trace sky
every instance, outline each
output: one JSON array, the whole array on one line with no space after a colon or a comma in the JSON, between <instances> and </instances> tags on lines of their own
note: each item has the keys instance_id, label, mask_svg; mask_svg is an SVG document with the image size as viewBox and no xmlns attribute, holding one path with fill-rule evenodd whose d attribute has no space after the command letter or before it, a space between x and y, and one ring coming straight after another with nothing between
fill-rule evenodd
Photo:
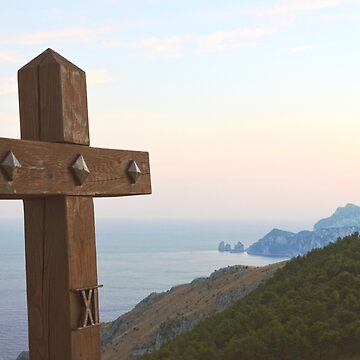
<instances>
[{"instance_id":1,"label":"sky","mask_svg":"<svg viewBox=\"0 0 360 360\"><path fill-rule=\"evenodd\" d=\"M222 219L293 219L315 221L349 202L360 204L360 18L360 0L254 0L250 1L216 0L157 0L15 1L11 2L2 0L0 28L0 136L20 138L16 71L49 46L86 71L87 75L91 146L150 151L153 195L147 196L94 200L98 217ZM0 212L4 216L21 216L21 201L1 201Z\"/></svg>"}]
</instances>

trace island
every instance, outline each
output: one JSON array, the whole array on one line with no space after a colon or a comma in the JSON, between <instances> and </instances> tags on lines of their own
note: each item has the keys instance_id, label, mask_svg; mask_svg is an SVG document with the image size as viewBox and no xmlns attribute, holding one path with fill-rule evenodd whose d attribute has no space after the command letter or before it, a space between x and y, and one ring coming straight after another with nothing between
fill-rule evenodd
<instances>
[{"instance_id":1,"label":"island","mask_svg":"<svg viewBox=\"0 0 360 360\"><path fill-rule=\"evenodd\" d=\"M239 241L235 244L233 248L232 248L230 244L226 243L226 245L224 241L221 241L218 247L218 251L221 252L239 253L243 253L245 250L245 246Z\"/></svg>"}]
</instances>

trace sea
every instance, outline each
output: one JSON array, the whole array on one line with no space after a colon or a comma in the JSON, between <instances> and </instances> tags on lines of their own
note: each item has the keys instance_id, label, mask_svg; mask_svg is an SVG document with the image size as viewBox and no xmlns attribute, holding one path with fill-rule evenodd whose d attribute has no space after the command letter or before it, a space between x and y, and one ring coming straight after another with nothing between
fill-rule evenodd
<instances>
[{"instance_id":1,"label":"sea","mask_svg":"<svg viewBox=\"0 0 360 360\"><path fill-rule=\"evenodd\" d=\"M240 240L246 247L263 236L275 226L294 231L300 230L305 224L291 222L224 220L148 219L97 219L96 226L98 271L99 283L105 285L100 290L100 319L105 322L113 320L132 309L136 304L151 293L165 291L176 285L187 283L196 278L209 276L214 270L236 264L260 266L284 260L283 258L272 258L243 254L219 253L217 249L220 240L234 244ZM0 360L15 360L18 354L28 348L27 337L27 312L25 286L25 259L23 226L22 219L0 220Z\"/></svg>"}]
</instances>

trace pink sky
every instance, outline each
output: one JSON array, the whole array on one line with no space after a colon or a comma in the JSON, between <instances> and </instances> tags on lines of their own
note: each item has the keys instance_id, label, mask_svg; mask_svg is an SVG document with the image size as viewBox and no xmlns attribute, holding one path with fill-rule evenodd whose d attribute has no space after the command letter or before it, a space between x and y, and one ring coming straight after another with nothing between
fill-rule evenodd
<instances>
[{"instance_id":1,"label":"pink sky","mask_svg":"<svg viewBox=\"0 0 360 360\"><path fill-rule=\"evenodd\" d=\"M25 11L21 29L9 25L16 8L9 4L1 27L0 48L0 133L2 137L19 137L19 128L16 77L16 70L46 48L51 47L87 71L91 136L92 146L149 150L152 169L153 196L96 200L97 215L101 217L141 217L263 219L293 219L315 221L349 202L360 204L359 166L360 148L358 136L360 128L360 84L358 35L360 31L360 2L355 0L279 1L272 0L265 5L263 1L201 4L188 1L174 2L136 0L136 2L108 0L106 9L93 0L82 12L82 18L70 16L67 1L55 8L40 7L29 11L43 12L35 26ZM0 211L10 216L21 216L21 202L1 202Z\"/></svg>"}]
</instances>

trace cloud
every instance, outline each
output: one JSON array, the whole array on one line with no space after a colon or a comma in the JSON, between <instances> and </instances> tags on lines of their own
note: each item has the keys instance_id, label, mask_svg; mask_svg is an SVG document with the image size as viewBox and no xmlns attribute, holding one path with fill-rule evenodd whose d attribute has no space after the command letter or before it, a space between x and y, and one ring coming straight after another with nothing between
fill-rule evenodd
<instances>
[{"instance_id":1,"label":"cloud","mask_svg":"<svg viewBox=\"0 0 360 360\"><path fill-rule=\"evenodd\" d=\"M256 47L260 45L262 40L278 32L291 24L298 13L336 7L349 2L353 0L293 0L280 3L276 5L265 7L251 13L253 15L260 15L265 18L259 26L243 28L237 28L225 31L219 31L203 35L192 35L188 34L175 36L152 37L143 39L139 41L130 43L124 42L115 42L106 44L111 47L136 48L150 49L151 51L166 55L178 56L183 55L185 49L191 48L199 51L212 52L218 52L243 48ZM306 51L309 47L302 46L287 49L292 53L300 53Z\"/></svg>"},{"instance_id":2,"label":"cloud","mask_svg":"<svg viewBox=\"0 0 360 360\"><path fill-rule=\"evenodd\" d=\"M173 36L153 37L145 38L136 43L129 46L136 48L142 48L149 49L156 52L166 55L171 55L176 56L182 54L182 48L195 42L196 36L190 35L182 35L178 36Z\"/></svg>"},{"instance_id":3,"label":"cloud","mask_svg":"<svg viewBox=\"0 0 360 360\"><path fill-rule=\"evenodd\" d=\"M74 27L73 28L63 29L51 31L36 32L28 34L22 34L11 36L4 37L0 37L0 44L13 45L42 45L47 44L50 42L67 42L65 43L74 42L89 42L94 41L95 37L100 34L111 31L110 27L102 28Z\"/></svg>"},{"instance_id":4,"label":"cloud","mask_svg":"<svg viewBox=\"0 0 360 360\"><path fill-rule=\"evenodd\" d=\"M321 19L326 21L343 22L359 22L360 20L360 13L346 14L347 13L343 14L336 13L338 14L328 14L321 16Z\"/></svg>"},{"instance_id":5,"label":"cloud","mask_svg":"<svg viewBox=\"0 0 360 360\"><path fill-rule=\"evenodd\" d=\"M12 121L16 120L16 116L13 114L0 113L0 122L8 121Z\"/></svg>"},{"instance_id":6,"label":"cloud","mask_svg":"<svg viewBox=\"0 0 360 360\"><path fill-rule=\"evenodd\" d=\"M288 25L298 13L306 11L317 10L328 8L333 8L346 3L359 0L287 0L277 4L260 8L249 13L256 18L261 17L266 19L257 26L233 29L215 32L203 35L186 34L176 35L147 37L133 41L120 40L102 42L106 47L115 48L149 49L155 53L170 56L179 56L183 55L185 50L190 48L201 51L215 52L250 47L254 47L259 45L260 40L275 33ZM0 36L0 45L44 45L48 46L49 43L79 43L99 41L102 34L114 31L114 26L107 26L105 27L75 27L53 30L19 34L11 36ZM7 61L14 61L14 55L0 52L0 62Z\"/></svg>"},{"instance_id":7,"label":"cloud","mask_svg":"<svg viewBox=\"0 0 360 360\"><path fill-rule=\"evenodd\" d=\"M260 45L262 40L289 26L300 12L313 11L330 8L334 8L355 0L287 0L270 6L266 6L250 12L249 15L259 22L259 16L261 20L258 26L250 27L238 28L201 35L185 34L181 35L159 36L144 38L137 41L110 41L105 43L105 46L115 48L148 49L155 53L168 56L182 56L186 50L190 49L202 52L218 52L243 48L255 47ZM307 51L303 46L289 49L290 52L297 53Z\"/></svg>"},{"instance_id":8,"label":"cloud","mask_svg":"<svg viewBox=\"0 0 360 360\"><path fill-rule=\"evenodd\" d=\"M95 70L90 70L86 71L86 76L88 85L89 84L99 84L108 83L116 81L116 79L112 78L108 72L106 70L102 69L99 69Z\"/></svg>"},{"instance_id":9,"label":"cloud","mask_svg":"<svg viewBox=\"0 0 360 360\"><path fill-rule=\"evenodd\" d=\"M289 16L293 16L301 12L331 8L337 7L338 6L349 2L349 0L294 0L290 1L286 1L272 6L266 7L258 11L259 15L271 16L272 15Z\"/></svg>"},{"instance_id":10,"label":"cloud","mask_svg":"<svg viewBox=\"0 0 360 360\"><path fill-rule=\"evenodd\" d=\"M202 37L198 39L198 43L203 49L207 49L209 51L222 51L231 49L235 49L245 47L252 47L257 46L257 41L266 37L278 31L278 30L284 25L280 24L275 26L260 27L250 28L240 28L229 31L222 31L216 32L208 36Z\"/></svg>"},{"instance_id":11,"label":"cloud","mask_svg":"<svg viewBox=\"0 0 360 360\"><path fill-rule=\"evenodd\" d=\"M110 41L104 42L104 46L110 48L137 49L148 49L156 53L168 56L177 56L182 55L183 49L186 45L191 44L194 40L195 36L189 35L180 35L178 36L157 36L144 38L139 40L131 41Z\"/></svg>"},{"instance_id":12,"label":"cloud","mask_svg":"<svg viewBox=\"0 0 360 360\"><path fill-rule=\"evenodd\" d=\"M0 84L0 95L4 95L17 92L17 83L15 79L7 79L9 80L1 81Z\"/></svg>"},{"instance_id":13,"label":"cloud","mask_svg":"<svg viewBox=\"0 0 360 360\"><path fill-rule=\"evenodd\" d=\"M12 63L14 62L18 62L19 60L18 56L11 52L1 51L0 54L0 62L8 62Z\"/></svg>"},{"instance_id":14,"label":"cloud","mask_svg":"<svg viewBox=\"0 0 360 360\"><path fill-rule=\"evenodd\" d=\"M237 28L227 31L219 31L203 35L193 35L189 34L181 35L167 36L149 37L134 42L118 41L106 42L104 46L116 48L148 49L159 54L171 56L181 56L186 49L194 49L201 52L217 52L248 47L253 47L257 46L260 40L274 33L284 26L284 22L279 22L278 24L264 27L244 28Z\"/></svg>"},{"instance_id":15,"label":"cloud","mask_svg":"<svg viewBox=\"0 0 360 360\"><path fill-rule=\"evenodd\" d=\"M296 46L298 47L294 47L288 48L288 51L293 54L302 53L303 53L309 49L309 47L307 46Z\"/></svg>"}]
</instances>

